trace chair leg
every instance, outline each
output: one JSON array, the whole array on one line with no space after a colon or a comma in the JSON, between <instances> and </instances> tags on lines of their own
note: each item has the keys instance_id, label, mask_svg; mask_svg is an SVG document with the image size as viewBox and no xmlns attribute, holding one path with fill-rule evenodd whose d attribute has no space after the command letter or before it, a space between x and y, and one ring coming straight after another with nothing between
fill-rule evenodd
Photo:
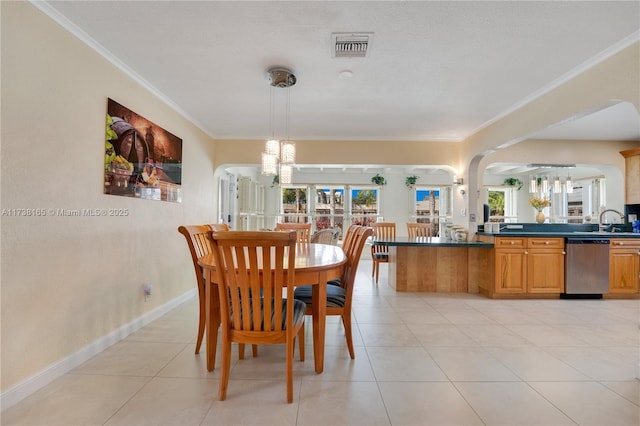
<instances>
[{"instance_id":1,"label":"chair leg","mask_svg":"<svg viewBox=\"0 0 640 426\"><path fill-rule=\"evenodd\" d=\"M252 354L254 358L258 356L258 345L254 345L256 344L252 345Z\"/></svg>"},{"instance_id":2,"label":"chair leg","mask_svg":"<svg viewBox=\"0 0 640 426\"><path fill-rule=\"evenodd\" d=\"M377 263L374 257L372 265L372 275L370 276L374 277L375 273L376 265Z\"/></svg>"},{"instance_id":3,"label":"chair leg","mask_svg":"<svg viewBox=\"0 0 640 426\"><path fill-rule=\"evenodd\" d=\"M379 268L380 262L375 261L375 283L378 284L379 272Z\"/></svg>"},{"instance_id":4,"label":"chair leg","mask_svg":"<svg viewBox=\"0 0 640 426\"><path fill-rule=\"evenodd\" d=\"M219 400L222 401L226 399L227 390L228 386L230 371L231 345L231 343L223 333L224 340L222 348L221 365L220 375L219 390Z\"/></svg>"},{"instance_id":5,"label":"chair leg","mask_svg":"<svg viewBox=\"0 0 640 426\"><path fill-rule=\"evenodd\" d=\"M303 324L298 334L299 349L300 355L300 360L301 362L305 360L305 325Z\"/></svg>"},{"instance_id":6,"label":"chair leg","mask_svg":"<svg viewBox=\"0 0 640 426\"><path fill-rule=\"evenodd\" d=\"M245 346L244 344L240 343L238 345L238 356L239 360L244 360Z\"/></svg>"},{"instance_id":7,"label":"chair leg","mask_svg":"<svg viewBox=\"0 0 640 426\"><path fill-rule=\"evenodd\" d=\"M286 346L286 370L287 402L292 404L293 400L293 359L295 344L295 336L290 340L288 340Z\"/></svg>"},{"instance_id":8,"label":"chair leg","mask_svg":"<svg viewBox=\"0 0 640 426\"><path fill-rule=\"evenodd\" d=\"M351 314L346 312L342 314L342 320L345 331L345 334L348 348L351 359L355 359L355 355L353 343L352 338L352 333Z\"/></svg>"},{"instance_id":9,"label":"chair leg","mask_svg":"<svg viewBox=\"0 0 640 426\"><path fill-rule=\"evenodd\" d=\"M195 354L199 354L203 339L206 325L206 297L204 291L204 287L198 287L199 297L199 323L198 330L197 341L195 349Z\"/></svg>"}]
</instances>

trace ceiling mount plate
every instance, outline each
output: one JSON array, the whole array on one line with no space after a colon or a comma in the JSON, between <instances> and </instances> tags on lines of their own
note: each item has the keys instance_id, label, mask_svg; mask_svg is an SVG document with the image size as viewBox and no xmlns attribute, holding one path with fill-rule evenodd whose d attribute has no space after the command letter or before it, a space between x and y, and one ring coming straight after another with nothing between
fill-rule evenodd
<instances>
[{"instance_id":1,"label":"ceiling mount plate","mask_svg":"<svg viewBox=\"0 0 640 426\"><path fill-rule=\"evenodd\" d=\"M296 77L291 70L283 67L273 67L268 69L266 73L266 77L270 85L276 87L283 88L287 88L295 85L297 80Z\"/></svg>"}]
</instances>

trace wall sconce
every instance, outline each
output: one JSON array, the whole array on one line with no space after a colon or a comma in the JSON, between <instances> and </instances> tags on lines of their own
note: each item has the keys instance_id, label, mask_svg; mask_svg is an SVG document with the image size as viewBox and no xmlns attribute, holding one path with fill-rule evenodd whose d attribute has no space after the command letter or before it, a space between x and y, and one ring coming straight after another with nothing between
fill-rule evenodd
<instances>
[{"instance_id":1,"label":"wall sconce","mask_svg":"<svg viewBox=\"0 0 640 426\"><path fill-rule=\"evenodd\" d=\"M456 185L463 185L463 178L460 178L456 176L454 176L453 180L453 184Z\"/></svg>"}]
</instances>

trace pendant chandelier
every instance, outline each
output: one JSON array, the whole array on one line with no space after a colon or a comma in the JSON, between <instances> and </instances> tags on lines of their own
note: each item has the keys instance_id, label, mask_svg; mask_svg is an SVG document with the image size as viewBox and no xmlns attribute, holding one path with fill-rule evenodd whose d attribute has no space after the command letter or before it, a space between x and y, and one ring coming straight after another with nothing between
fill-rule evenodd
<instances>
[{"instance_id":1,"label":"pendant chandelier","mask_svg":"<svg viewBox=\"0 0 640 426\"><path fill-rule=\"evenodd\" d=\"M269 124L270 124L271 138L266 141L264 151L262 154L262 175L278 175L280 184L291 184L293 167L295 163L295 144L289 138L290 96L290 88L295 84L297 80L294 74L288 69L280 67L274 67L267 70L266 76L270 86ZM275 136L274 116L275 96L274 91L278 89L286 89L285 127L286 133L286 140L282 141L278 140Z\"/></svg>"},{"instance_id":2,"label":"pendant chandelier","mask_svg":"<svg viewBox=\"0 0 640 426\"><path fill-rule=\"evenodd\" d=\"M567 194L573 193L573 185L571 176L568 174L564 185L563 185L559 176L557 174L553 181L553 185L549 185L549 180L547 176L540 177L534 176L531 177L529 185L529 193L537 193L548 194L550 187L553 193L559 194L562 193L563 187L564 187Z\"/></svg>"}]
</instances>

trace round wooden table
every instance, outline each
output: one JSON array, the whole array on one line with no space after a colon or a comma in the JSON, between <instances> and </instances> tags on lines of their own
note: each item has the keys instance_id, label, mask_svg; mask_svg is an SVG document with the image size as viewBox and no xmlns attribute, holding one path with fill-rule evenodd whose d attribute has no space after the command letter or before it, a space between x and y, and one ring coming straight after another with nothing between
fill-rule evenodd
<instances>
[{"instance_id":1,"label":"round wooden table","mask_svg":"<svg viewBox=\"0 0 640 426\"><path fill-rule=\"evenodd\" d=\"M312 285L312 304L313 338L315 369L316 373L322 373L324 365L324 355L327 281L341 277L347 261L345 254L341 248L337 246L311 243L298 243L296 247L295 270L295 286ZM218 292L215 281L215 262L212 253L199 258L198 263L203 269L205 283L206 305L207 309L206 320L206 352L207 370L212 371L215 367L218 329L220 324L220 312ZM287 268L287 257L283 267Z\"/></svg>"}]
</instances>

